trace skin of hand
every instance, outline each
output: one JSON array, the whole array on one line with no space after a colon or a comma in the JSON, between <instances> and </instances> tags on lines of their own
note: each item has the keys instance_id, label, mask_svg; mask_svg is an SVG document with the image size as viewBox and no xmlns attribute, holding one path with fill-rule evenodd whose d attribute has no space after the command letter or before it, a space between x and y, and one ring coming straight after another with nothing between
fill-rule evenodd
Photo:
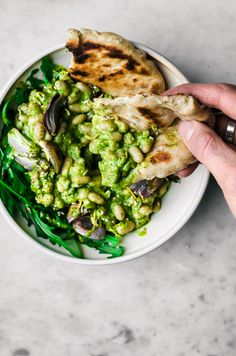
<instances>
[{"instance_id":1,"label":"skin of hand","mask_svg":"<svg viewBox=\"0 0 236 356\"><path fill-rule=\"evenodd\" d=\"M215 178L222 190L229 207L236 219L236 146L232 145L226 144L217 133L203 123L192 120L189 121L182 121L179 126L179 132L183 139L185 144L197 159L208 168ZM164 95L188 94L193 96L202 103L210 107L219 109L229 117L236 121L236 87L230 84L205 84L197 83L195 84L184 84L171 89L165 92ZM199 163L196 163L179 172L179 176L184 177L192 173ZM216 124L219 128L219 132L228 125L222 116Z\"/></svg>"}]
</instances>

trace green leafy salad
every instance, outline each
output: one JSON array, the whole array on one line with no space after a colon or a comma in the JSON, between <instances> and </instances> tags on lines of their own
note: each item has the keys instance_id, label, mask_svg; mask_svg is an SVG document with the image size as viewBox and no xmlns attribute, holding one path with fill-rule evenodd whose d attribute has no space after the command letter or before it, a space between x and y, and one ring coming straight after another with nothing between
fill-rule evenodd
<instances>
[{"instance_id":1,"label":"green leafy salad","mask_svg":"<svg viewBox=\"0 0 236 356\"><path fill-rule=\"evenodd\" d=\"M44 57L40 69L34 69L26 80L19 83L15 91L1 106L0 172L0 196L10 215L21 214L27 221L29 226L33 225L38 236L69 251L74 257L83 258L83 245L86 245L112 257L119 257L125 252L121 242L126 234L145 225L150 219L153 212L158 211L161 206L161 198L169 189L170 179L154 179L150 181L142 180L133 184L132 173L137 164L141 162L152 147L155 137L155 129L136 132L125 122L107 111L96 106L96 97L110 97L98 88L73 80L65 68L52 62L49 57Z\"/></svg>"}]
</instances>

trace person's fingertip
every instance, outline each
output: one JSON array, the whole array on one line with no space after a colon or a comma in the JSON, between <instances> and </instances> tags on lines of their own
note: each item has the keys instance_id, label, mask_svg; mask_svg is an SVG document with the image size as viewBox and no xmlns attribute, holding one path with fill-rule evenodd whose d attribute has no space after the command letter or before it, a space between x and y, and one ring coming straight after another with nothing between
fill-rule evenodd
<instances>
[{"instance_id":1,"label":"person's fingertip","mask_svg":"<svg viewBox=\"0 0 236 356\"><path fill-rule=\"evenodd\" d=\"M181 121L178 127L178 130L180 134L182 137L186 142L190 140L194 132L195 126L194 121L190 120L192 121Z\"/></svg>"},{"instance_id":2,"label":"person's fingertip","mask_svg":"<svg viewBox=\"0 0 236 356\"><path fill-rule=\"evenodd\" d=\"M176 173L176 176L180 178L184 178L190 175L192 173L189 173L184 171L180 171Z\"/></svg>"},{"instance_id":3,"label":"person's fingertip","mask_svg":"<svg viewBox=\"0 0 236 356\"><path fill-rule=\"evenodd\" d=\"M199 164L199 162L196 162L183 169L177 172L176 175L181 178L185 178L192 174L198 166Z\"/></svg>"}]
</instances>

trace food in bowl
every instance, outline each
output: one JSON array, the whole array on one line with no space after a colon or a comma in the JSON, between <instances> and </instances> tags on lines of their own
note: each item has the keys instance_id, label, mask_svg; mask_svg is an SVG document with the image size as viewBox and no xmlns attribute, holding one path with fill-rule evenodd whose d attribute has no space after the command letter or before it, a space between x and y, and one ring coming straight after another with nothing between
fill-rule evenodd
<instances>
[{"instance_id":1,"label":"food in bowl","mask_svg":"<svg viewBox=\"0 0 236 356\"><path fill-rule=\"evenodd\" d=\"M67 249L74 257L83 257L82 245L87 245L116 258L123 254L122 239L127 233L144 225L149 221L153 211L160 209L162 196L167 192L172 176L157 178L155 173L149 181L142 175L136 176L141 167L149 168L145 160L153 150L160 132L160 125L157 120L152 120L152 124L146 128L139 129L132 127L132 120L125 119L113 110L116 94L111 95L112 82L110 80L107 93L90 81L86 83L71 77L71 71L53 63L47 56L42 62L43 80L35 76L37 70L33 71L27 80L19 85L14 94L8 98L3 107L2 114L3 126L1 138L1 165L0 169L1 199L11 214L18 208L29 224L33 224L39 236ZM129 60L118 52L119 56L114 57L119 64ZM78 56L85 56L79 62L85 64L86 53L77 52ZM122 77L119 77L119 89L122 90ZM132 80L132 70L130 68L129 79ZM144 119L146 112L142 110L141 115ZM77 68L83 75L87 72ZM132 89L129 89L128 95L132 95ZM157 79L162 75L157 71ZM123 87L128 86L125 80ZM128 77L125 71L124 78ZM138 77L134 71L133 76ZM95 56L94 52L89 55Z\"/></svg>"}]
</instances>

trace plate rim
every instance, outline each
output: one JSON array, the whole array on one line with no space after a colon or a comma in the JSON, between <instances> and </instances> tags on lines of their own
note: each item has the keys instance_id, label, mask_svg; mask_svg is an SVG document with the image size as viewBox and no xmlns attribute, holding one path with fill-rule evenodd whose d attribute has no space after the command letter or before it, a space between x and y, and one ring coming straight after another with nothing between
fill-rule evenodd
<instances>
[{"instance_id":1,"label":"plate rim","mask_svg":"<svg viewBox=\"0 0 236 356\"><path fill-rule=\"evenodd\" d=\"M180 230L191 217L198 206L203 196L209 181L210 173L206 167L204 167L201 184L195 198L190 207L174 227L166 234L165 239L160 243L157 241L146 247L141 249L140 251L114 258L98 259L80 259L73 256L67 256L52 250L41 244L30 236L18 225L14 219L8 212L0 198L0 212L12 229L16 232L18 236L23 238L43 252L49 255L64 261L77 264L97 266L117 264L129 261L145 255L160 247L164 244ZM43 57L51 53L65 48L64 44L59 44L41 52L28 61L17 70L9 79L0 91L0 105L11 88L23 73ZM154 58L176 73L183 83L188 83L189 81L181 71L167 58L157 51L152 48L135 41L131 41L136 47L146 52Z\"/></svg>"}]
</instances>

